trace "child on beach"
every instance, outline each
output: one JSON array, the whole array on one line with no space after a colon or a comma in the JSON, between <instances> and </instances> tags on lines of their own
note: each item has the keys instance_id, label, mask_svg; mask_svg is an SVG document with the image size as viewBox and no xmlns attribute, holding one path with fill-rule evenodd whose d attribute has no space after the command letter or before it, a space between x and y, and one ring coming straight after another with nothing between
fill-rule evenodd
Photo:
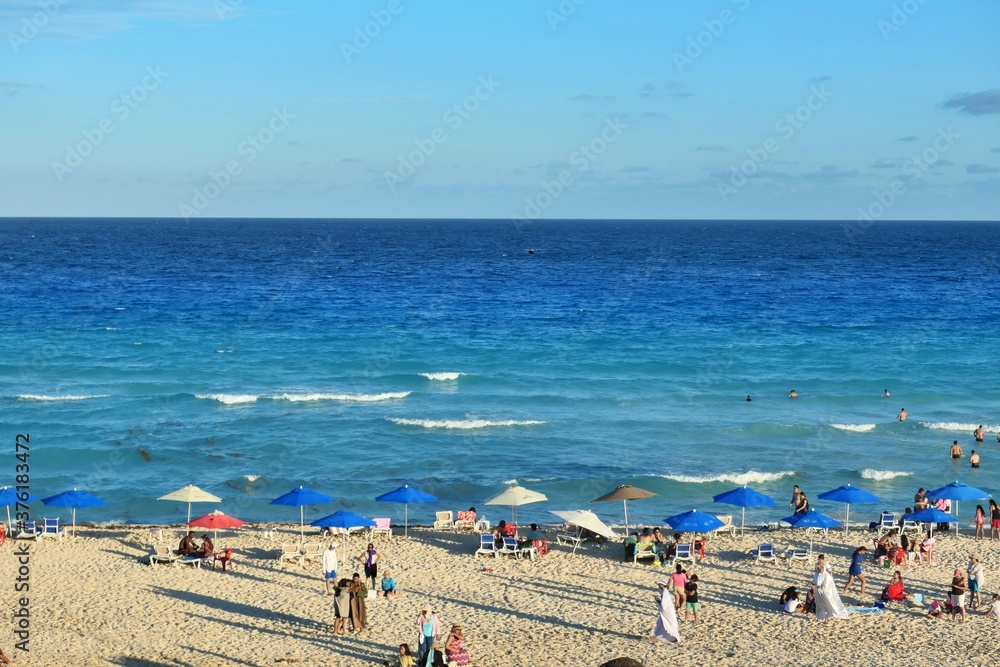
<instances>
[{"instance_id":1,"label":"child on beach","mask_svg":"<svg viewBox=\"0 0 1000 667\"><path fill-rule=\"evenodd\" d=\"M686 585L688 580L686 572L679 563L675 565L676 571L670 575L670 582L673 588L674 602L675 608L679 610L684 607L685 601Z\"/></svg>"},{"instance_id":2,"label":"child on beach","mask_svg":"<svg viewBox=\"0 0 1000 667\"><path fill-rule=\"evenodd\" d=\"M970 609L978 609L981 605L981 588L984 583L984 578L982 565L980 564L978 555L974 554L970 556L970 562L967 568L968 582L968 587L970 594Z\"/></svg>"},{"instance_id":3,"label":"child on beach","mask_svg":"<svg viewBox=\"0 0 1000 667\"><path fill-rule=\"evenodd\" d=\"M1000 594L995 593L992 597L992 604L984 613L985 617L1000 621Z\"/></svg>"},{"instance_id":4,"label":"child on beach","mask_svg":"<svg viewBox=\"0 0 1000 667\"><path fill-rule=\"evenodd\" d=\"M685 610L684 621L687 622L689 612L694 614L694 623L698 623L698 612L699 608L698 595L698 587L697 583L699 579L698 574L692 574L688 580L684 587L685 599Z\"/></svg>"},{"instance_id":5,"label":"child on beach","mask_svg":"<svg viewBox=\"0 0 1000 667\"><path fill-rule=\"evenodd\" d=\"M845 596L856 577L861 582L860 595L864 596L865 593L866 579L863 573L863 565L867 549L865 546L861 546L852 553L848 579L841 594Z\"/></svg>"}]
</instances>

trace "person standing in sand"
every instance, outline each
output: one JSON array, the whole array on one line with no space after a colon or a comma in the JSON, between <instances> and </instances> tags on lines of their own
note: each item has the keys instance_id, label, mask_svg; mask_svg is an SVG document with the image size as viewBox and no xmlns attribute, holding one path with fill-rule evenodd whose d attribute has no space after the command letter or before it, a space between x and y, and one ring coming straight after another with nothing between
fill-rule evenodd
<instances>
[{"instance_id":1,"label":"person standing in sand","mask_svg":"<svg viewBox=\"0 0 1000 667\"><path fill-rule=\"evenodd\" d=\"M373 543L369 543L365 551L359 557L359 561L363 564L366 578L366 582L372 590L376 590L377 578L377 566L380 555L374 547Z\"/></svg>"},{"instance_id":2,"label":"person standing in sand","mask_svg":"<svg viewBox=\"0 0 1000 667\"><path fill-rule=\"evenodd\" d=\"M990 512L991 534L991 539L996 539L1000 538L1000 506L998 506L995 500L990 499L989 504Z\"/></svg>"},{"instance_id":3,"label":"person standing in sand","mask_svg":"<svg viewBox=\"0 0 1000 667\"><path fill-rule=\"evenodd\" d=\"M672 596L667 593L666 589L669 582L665 580L658 580L657 584L660 594L655 597L658 607L658 619L651 641L674 643L681 641L676 610L673 603Z\"/></svg>"},{"instance_id":4,"label":"person standing in sand","mask_svg":"<svg viewBox=\"0 0 1000 667\"><path fill-rule=\"evenodd\" d=\"M813 581L813 586L816 609L817 620L826 621L831 618L846 618L848 614L837 591L832 575L828 570L825 559L818 561Z\"/></svg>"},{"instance_id":5,"label":"person standing in sand","mask_svg":"<svg viewBox=\"0 0 1000 667\"><path fill-rule=\"evenodd\" d=\"M423 667L434 643L440 636L441 632L438 618L430 609L426 608L421 611L416 620L419 638L417 664Z\"/></svg>"},{"instance_id":6,"label":"person standing in sand","mask_svg":"<svg viewBox=\"0 0 1000 667\"><path fill-rule=\"evenodd\" d=\"M905 409L906 408L901 408L901 409L897 416L897 420L901 422L906 421L908 415Z\"/></svg>"},{"instance_id":7,"label":"person standing in sand","mask_svg":"<svg viewBox=\"0 0 1000 667\"><path fill-rule=\"evenodd\" d=\"M950 457L953 459L960 459L964 454L963 450L957 440L954 440L952 445L950 449Z\"/></svg>"},{"instance_id":8,"label":"person standing in sand","mask_svg":"<svg viewBox=\"0 0 1000 667\"><path fill-rule=\"evenodd\" d=\"M332 587L337 581L338 558L337 551L338 543L334 541L330 543L329 548L323 553L322 560L322 566L324 573L326 592L327 595L333 595Z\"/></svg>"},{"instance_id":9,"label":"person standing in sand","mask_svg":"<svg viewBox=\"0 0 1000 667\"><path fill-rule=\"evenodd\" d=\"M970 556L970 562L967 568L968 575L967 579L970 596L970 609L976 609L980 607L982 603L981 596L981 589L985 579L983 574L983 570L978 555L974 554Z\"/></svg>"},{"instance_id":10,"label":"person standing in sand","mask_svg":"<svg viewBox=\"0 0 1000 667\"><path fill-rule=\"evenodd\" d=\"M336 587L334 595L334 609L335 615L334 630L334 634L346 634L346 628L347 620L351 612L349 583L346 578L340 580Z\"/></svg>"},{"instance_id":11,"label":"person standing in sand","mask_svg":"<svg viewBox=\"0 0 1000 667\"><path fill-rule=\"evenodd\" d=\"M952 605L951 614L951 619L954 620L956 613L961 613L961 622L966 622L965 595L967 588L967 584L963 572L959 569L955 569L954 576L951 585L951 601Z\"/></svg>"},{"instance_id":12,"label":"person standing in sand","mask_svg":"<svg viewBox=\"0 0 1000 667\"><path fill-rule=\"evenodd\" d=\"M365 584L361 581L359 573L354 573L352 580L349 586L350 600L350 617L352 625L352 632L359 633L365 629L367 621L366 605L367 591Z\"/></svg>"},{"instance_id":13,"label":"person standing in sand","mask_svg":"<svg viewBox=\"0 0 1000 667\"><path fill-rule=\"evenodd\" d=\"M977 429L974 430L973 434L976 442L984 442L985 432L983 425L979 425Z\"/></svg>"}]
</instances>

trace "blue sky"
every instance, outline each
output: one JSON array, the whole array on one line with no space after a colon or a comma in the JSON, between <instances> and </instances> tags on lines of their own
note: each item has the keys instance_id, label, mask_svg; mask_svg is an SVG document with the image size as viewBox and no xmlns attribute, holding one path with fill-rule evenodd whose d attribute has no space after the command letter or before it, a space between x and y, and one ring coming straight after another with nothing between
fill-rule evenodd
<instances>
[{"instance_id":1,"label":"blue sky","mask_svg":"<svg viewBox=\"0 0 1000 667\"><path fill-rule=\"evenodd\" d=\"M896 1L784 2L749 0L599 2L592 0L485 3L403 0L281 3L270 0L0 0L0 110L0 216L302 217L597 218L929 219L996 220L1000 194L1000 4L993 2Z\"/></svg>"}]
</instances>

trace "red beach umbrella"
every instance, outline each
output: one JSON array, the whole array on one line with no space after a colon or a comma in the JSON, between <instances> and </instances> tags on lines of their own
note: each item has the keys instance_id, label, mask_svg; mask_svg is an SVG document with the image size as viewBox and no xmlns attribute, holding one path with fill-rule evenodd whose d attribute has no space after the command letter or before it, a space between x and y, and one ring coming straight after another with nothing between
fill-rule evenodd
<instances>
[{"instance_id":1,"label":"red beach umbrella","mask_svg":"<svg viewBox=\"0 0 1000 667\"><path fill-rule=\"evenodd\" d=\"M193 527L200 527L213 530L217 538L217 531L221 529L239 528L245 525L243 521L227 515L218 510L214 512L197 518L188 522L187 525Z\"/></svg>"}]
</instances>

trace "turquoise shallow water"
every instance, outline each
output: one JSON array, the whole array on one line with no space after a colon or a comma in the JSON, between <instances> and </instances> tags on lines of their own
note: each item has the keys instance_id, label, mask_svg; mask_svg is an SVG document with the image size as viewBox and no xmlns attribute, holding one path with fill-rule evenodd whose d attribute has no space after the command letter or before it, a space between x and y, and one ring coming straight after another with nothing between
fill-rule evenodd
<instances>
[{"instance_id":1,"label":"turquoise shallow water","mask_svg":"<svg viewBox=\"0 0 1000 667\"><path fill-rule=\"evenodd\" d=\"M415 221L172 221L8 220L0 223L3 321L0 342L0 421L12 455L0 479L12 483L14 434L32 435L32 490L44 497L77 486L107 499L109 506L80 511L82 521L177 522L187 509L152 499L191 482L225 498L221 509L244 519L293 521L295 510L267 504L298 483L335 495L335 503L308 510L312 519L346 506L371 516L403 514L371 498L406 481L440 497L441 504L410 507L411 519L429 523L436 509L475 506L498 520L507 513L481 504L511 479L547 494L551 501L521 509L525 519L549 521L548 509L592 508L610 522L621 522L621 506L588 504L621 482L644 486L661 497L630 504L630 517L651 522L692 507L736 514L710 497L744 482L779 499L779 510L749 510L748 520L775 520L795 482L812 495L849 481L882 496L886 507L903 507L920 485L932 489L956 478L993 492L1000 491L998 335L998 226L966 223L885 223L851 242L839 223L552 222L517 229L505 222ZM980 471L946 457L955 438L983 453ZM990 432L986 443L976 448L970 431L981 422ZM819 502L815 506L836 515L843 507ZM904 405L911 416L905 424L893 419ZM883 507L854 509L858 519Z\"/></svg>"}]
</instances>

